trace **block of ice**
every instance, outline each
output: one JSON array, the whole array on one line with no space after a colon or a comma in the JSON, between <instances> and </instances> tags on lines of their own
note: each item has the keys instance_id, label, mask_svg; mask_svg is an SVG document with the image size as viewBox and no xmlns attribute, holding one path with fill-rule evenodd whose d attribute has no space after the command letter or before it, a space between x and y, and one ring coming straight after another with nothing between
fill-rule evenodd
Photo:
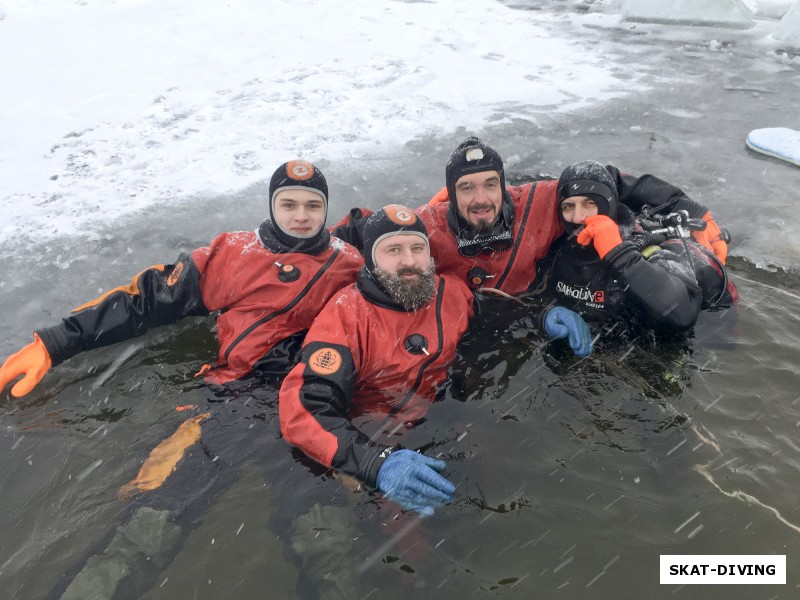
<instances>
[{"instance_id":1,"label":"block of ice","mask_svg":"<svg viewBox=\"0 0 800 600\"><path fill-rule=\"evenodd\" d=\"M758 17L781 19L795 2L795 0L758 0L757 5L757 10L753 11Z\"/></svg>"},{"instance_id":2,"label":"block of ice","mask_svg":"<svg viewBox=\"0 0 800 600\"><path fill-rule=\"evenodd\" d=\"M736 28L750 28L753 24L753 10L742 0L624 0L622 8L625 19L631 21L666 23L686 25L709 25Z\"/></svg>"},{"instance_id":3,"label":"block of ice","mask_svg":"<svg viewBox=\"0 0 800 600\"><path fill-rule=\"evenodd\" d=\"M778 24L773 34L774 37L784 42L800 47L800 0L796 0L790 9L786 13Z\"/></svg>"},{"instance_id":4,"label":"block of ice","mask_svg":"<svg viewBox=\"0 0 800 600\"><path fill-rule=\"evenodd\" d=\"M800 131L782 127L751 130L746 139L746 146L755 152L785 161L800 167Z\"/></svg>"}]
</instances>

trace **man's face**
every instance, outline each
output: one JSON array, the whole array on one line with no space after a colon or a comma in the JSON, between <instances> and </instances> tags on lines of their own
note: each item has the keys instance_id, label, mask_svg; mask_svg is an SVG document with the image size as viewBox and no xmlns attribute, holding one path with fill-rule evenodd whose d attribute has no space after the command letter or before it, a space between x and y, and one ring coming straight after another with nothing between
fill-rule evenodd
<instances>
[{"instance_id":1,"label":"man's face","mask_svg":"<svg viewBox=\"0 0 800 600\"><path fill-rule=\"evenodd\" d=\"M306 238L311 237L320 231L325 222L325 203L320 195L310 190L290 189L278 192L273 201L273 216L276 223L283 231L299 238Z\"/></svg>"},{"instance_id":2,"label":"man's face","mask_svg":"<svg viewBox=\"0 0 800 600\"><path fill-rule=\"evenodd\" d=\"M569 223L580 224L584 224L586 217L598 215L598 207L596 202L592 199L586 196L573 196L565 199L561 203L561 210L564 220Z\"/></svg>"},{"instance_id":3,"label":"man's face","mask_svg":"<svg viewBox=\"0 0 800 600\"><path fill-rule=\"evenodd\" d=\"M375 266L388 275L397 275L401 280L410 281L417 281L425 270L429 269L431 263L430 248L426 240L416 234L398 234L387 237L376 244L373 249Z\"/></svg>"},{"instance_id":4,"label":"man's face","mask_svg":"<svg viewBox=\"0 0 800 600\"><path fill-rule=\"evenodd\" d=\"M393 300L408 310L417 310L429 302L435 293L435 270L427 241L415 234L397 234L384 239L374 246L373 255L375 265L374 274L385 290Z\"/></svg>"},{"instance_id":5,"label":"man's face","mask_svg":"<svg viewBox=\"0 0 800 600\"><path fill-rule=\"evenodd\" d=\"M496 171L485 171L460 177L455 184L456 200L459 213L470 225L475 231L486 231L490 229L499 216L502 204L502 194L500 174Z\"/></svg>"}]
</instances>

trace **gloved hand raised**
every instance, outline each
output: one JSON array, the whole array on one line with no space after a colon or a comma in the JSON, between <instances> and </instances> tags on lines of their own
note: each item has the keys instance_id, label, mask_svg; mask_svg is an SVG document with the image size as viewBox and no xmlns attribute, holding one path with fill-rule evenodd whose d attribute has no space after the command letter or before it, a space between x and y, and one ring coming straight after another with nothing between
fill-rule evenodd
<instances>
[{"instance_id":1,"label":"gloved hand raised","mask_svg":"<svg viewBox=\"0 0 800 600\"><path fill-rule=\"evenodd\" d=\"M578 244L585 246L592 242L600 258L603 259L609 251L622 243L619 227L612 219L605 215L595 215L585 218L585 226L580 232L577 237Z\"/></svg>"},{"instance_id":2,"label":"gloved hand raised","mask_svg":"<svg viewBox=\"0 0 800 600\"><path fill-rule=\"evenodd\" d=\"M694 239L714 253L723 265L725 265L728 251L728 245L719 227L711 215L710 211L707 211L702 218L706 223L706 229L702 231L692 230L691 234Z\"/></svg>"},{"instance_id":3,"label":"gloved hand raised","mask_svg":"<svg viewBox=\"0 0 800 600\"><path fill-rule=\"evenodd\" d=\"M570 346L577 357L587 357L592 351L592 338L590 329L581 316L566 308L556 306L548 310L544 319L544 330L553 339L568 338Z\"/></svg>"},{"instance_id":4,"label":"gloved hand raised","mask_svg":"<svg viewBox=\"0 0 800 600\"><path fill-rule=\"evenodd\" d=\"M0 393L12 381L21 375L25 376L11 388L11 394L16 397L20 397L30 392L41 380L53 364L51 358L46 348L38 335L34 333L34 341L26 346L16 353L10 356L0 368Z\"/></svg>"},{"instance_id":5,"label":"gloved hand raised","mask_svg":"<svg viewBox=\"0 0 800 600\"><path fill-rule=\"evenodd\" d=\"M385 496L407 510L413 510L422 515L433 515L434 507L452 501L456 487L440 474L446 466L444 462L407 449L393 451L386 459L377 475L377 487Z\"/></svg>"}]
</instances>

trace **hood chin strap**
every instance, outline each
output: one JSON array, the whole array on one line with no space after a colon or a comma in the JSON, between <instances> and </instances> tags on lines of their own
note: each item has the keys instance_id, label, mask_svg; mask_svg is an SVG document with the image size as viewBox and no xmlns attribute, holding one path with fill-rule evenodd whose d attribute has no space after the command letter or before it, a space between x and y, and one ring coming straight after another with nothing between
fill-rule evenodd
<instances>
[{"instance_id":1,"label":"hood chin strap","mask_svg":"<svg viewBox=\"0 0 800 600\"><path fill-rule=\"evenodd\" d=\"M270 220L266 219L262 222L257 231L262 244L269 250L276 253L300 253L314 255L320 254L330 246L330 235L324 224L318 233L308 238L299 238L286 234Z\"/></svg>"}]
</instances>

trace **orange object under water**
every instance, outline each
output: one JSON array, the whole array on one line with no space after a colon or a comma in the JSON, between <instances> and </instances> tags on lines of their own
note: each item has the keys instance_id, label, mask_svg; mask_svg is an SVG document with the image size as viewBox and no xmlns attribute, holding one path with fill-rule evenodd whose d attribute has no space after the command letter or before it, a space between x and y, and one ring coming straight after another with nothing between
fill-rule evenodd
<instances>
[{"instance_id":1,"label":"orange object under water","mask_svg":"<svg viewBox=\"0 0 800 600\"><path fill-rule=\"evenodd\" d=\"M155 447L145 461L134 479L119 489L117 496L121 499L126 499L144 491L148 491L159 488L174 470L177 464L184 455L187 448L198 442L201 436L201 423L211 415L207 412L190 418L183 422L173 434Z\"/></svg>"}]
</instances>

